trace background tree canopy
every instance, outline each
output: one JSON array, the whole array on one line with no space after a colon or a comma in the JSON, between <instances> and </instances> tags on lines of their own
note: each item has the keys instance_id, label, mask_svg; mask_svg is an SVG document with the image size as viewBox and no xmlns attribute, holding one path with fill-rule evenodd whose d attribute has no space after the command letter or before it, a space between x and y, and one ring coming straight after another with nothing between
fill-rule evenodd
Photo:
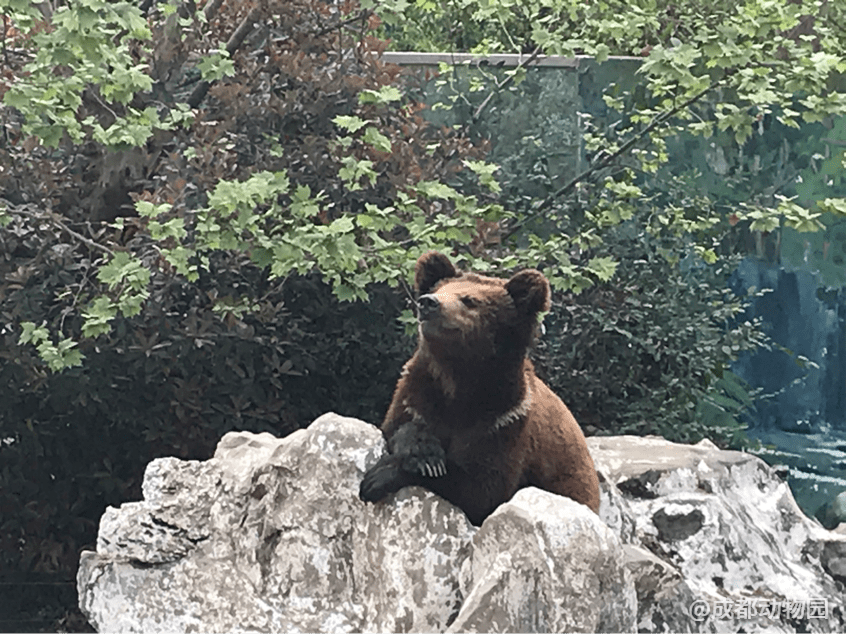
<instances>
[{"instance_id":1,"label":"background tree canopy","mask_svg":"<svg viewBox=\"0 0 846 634\"><path fill-rule=\"evenodd\" d=\"M91 547L104 506L137 498L144 465L157 455L206 458L222 434L234 428L285 434L329 409L379 422L400 368L415 343L402 326L413 320L408 299L413 262L426 248L447 251L460 265L503 274L526 265L543 268L557 293L538 360L546 376L592 433L659 433L677 440L742 441L739 412L752 401L726 367L741 352L764 343L756 324L742 321L743 301L723 291L738 245L786 226L805 231L821 229L824 214L845 214L846 202L834 197L801 207L787 189L765 185L744 201L713 201L667 161L667 144L683 133L729 135L740 148L763 126L831 121L846 108L843 85L846 8L841 3L757 0L742 2L434 2L326 3L316 0L186 3L0 0L4 21L0 163L0 582L14 628L56 627L56 603L74 604L72 584L53 602L33 593L26 580L72 580L80 548ZM517 89L527 70L541 53L640 56L640 83L607 86L608 117L584 122L586 169L564 184L554 183L542 163L525 179L484 162L491 143L475 126L501 94ZM443 92L444 105L464 118L457 128L436 126L397 68L380 60L389 37L395 48L526 52L523 65ZM58 627L82 627L72 610Z\"/></svg>"}]
</instances>

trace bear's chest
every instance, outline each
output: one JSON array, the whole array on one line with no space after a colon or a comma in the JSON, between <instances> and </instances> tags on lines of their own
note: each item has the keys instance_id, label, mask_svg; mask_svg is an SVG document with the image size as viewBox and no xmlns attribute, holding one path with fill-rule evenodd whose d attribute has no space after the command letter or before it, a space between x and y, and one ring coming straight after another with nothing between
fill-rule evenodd
<instances>
[{"instance_id":1,"label":"bear's chest","mask_svg":"<svg viewBox=\"0 0 846 634\"><path fill-rule=\"evenodd\" d=\"M486 418L438 418L427 420L429 429L439 441L446 454L447 462L451 463L465 471L478 473L502 470L503 465L512 462L519 451L520 429L521 421L515 421L512 429L504 429L495 427L496 416L490 416Z\"/></svg>"}]
</instances>

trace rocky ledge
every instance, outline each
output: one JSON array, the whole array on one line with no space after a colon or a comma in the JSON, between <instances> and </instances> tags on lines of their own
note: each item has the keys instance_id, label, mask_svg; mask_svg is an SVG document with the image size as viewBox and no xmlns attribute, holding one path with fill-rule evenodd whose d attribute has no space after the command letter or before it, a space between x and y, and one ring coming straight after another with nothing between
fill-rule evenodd
<instances>
[{"instance_id":1,"label":"rocky ledge","mask_svg":"<svg viewBox=\"0 0 846 634\"><path fill-rule=\"evenodd\" d=\"M268 434L230 433L223 437L212 460L201 462L162 458L147 465L142 500L107 509L101 520L96 552L82 552L77 581L81 608L98 631L178 632L417 631L576 631L781 632L846 630L846 534L826 530L800 512L786 484L763 462L748 454L720 450L706 440L690 447L655 438L619 437L589 439L590 449L602 478L602 504L599 517L580 504L530 487L519 492L476 529L457 508L421 488L407 488L378 505L362 504L356 495L363 472L385 451L380 431L363 421L328 414L282 440Z\"/></svg>"}]
</instances>

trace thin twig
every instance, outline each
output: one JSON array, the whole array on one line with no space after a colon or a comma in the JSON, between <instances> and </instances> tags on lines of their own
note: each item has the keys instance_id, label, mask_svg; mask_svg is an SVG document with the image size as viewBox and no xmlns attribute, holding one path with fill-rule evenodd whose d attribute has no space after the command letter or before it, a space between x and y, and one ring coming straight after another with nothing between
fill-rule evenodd
<instances>
[{"instance_id":1,"label":"thin twig","mask_svg":"<svg viewBox=\"0 0 846 634\"><path fill-rule=\"evenodd\" d=\"M492 89L485 99L476 109L471 117L462 127L462 133L466 133L470 126L476 123L495 95L499 94L506 87L515 80L519 70L524 69L536 61L542 50L538 45L527 58L527 59L521 62L515 67L513 72L508 75Z\"/></svg>"},{"instance_id":2,"label":"thin twig","mask_svg":"<svg viewBox=\"0 0 846 634\"><path fill-rule=\"evenodd\" d=\"M3 32L2 45L4 60L6 67L10 67L10 65L7 47L6 37L8 30L8 17L4 12L3 19Z\"/></svg>"},{"instance_id":3,"label":"thin twig","mask_svg":"<svg viewBox=\"0 0 846 634\"><path fill-rule=\"evenodd\" d=\"M399 280L404 292L411 302L412 308L416 318L418 315L418 308L416 299L412 290L407 283L403 277L400 277Z\"/></svg>"},{"instance_id":4,"label":"thin twig","mask_svg":"<svg viewBox=\"0 0 846 634\"><path fill-rule=\"evenodd\" d=\"M78 305L79 298L86 286L89 279L89 275L93 267L91 264L84 270L83 279L79 282L77 291L73 295L73 299L71 306L62 311L62 318L61 318L58 330L62 333L65 319L72 309Z\"/></svg>"},{"instance_id":5,"label":"thin twig","mask_svg":"<svg viewBox=\"0 0 846 634\"><path fill-rule=\"evenodd\" d=\"M113 251L107 247L89 239L66 226L55 214L51 214L50 219L53 222L60 228L69 235L76 238L89 247L103 252L110 255L113 255Z\"/></svg>"},{"instance_id":6,"label":"thin twig","mask_svg":"<svg viewBox=\"0 0 846 634\"><path fill-rule=\"evenodd\" d=\"M40 220L47 220L55 225L70 236L75 238L90 248L98 250L113 256L113 251L107 247L91 240L71 229L60 220L57 214L52 212L40 213L28 211L20 209L10 209L11 213L16 213L34 218Z\"/></svg>"},{"instance_id":7,"label":"thin twig","mask_svg":"<svg viewBox=\"0 0 846 634\"><path fill-rule=\"evenodd\" d=\"M363 9L358 14L324 27L310 35L315 37L319 37L337 29L347 26L361 20L365 23L368 18L372 15L373 11L372 9Z\"/></svg>"}]
</instances>

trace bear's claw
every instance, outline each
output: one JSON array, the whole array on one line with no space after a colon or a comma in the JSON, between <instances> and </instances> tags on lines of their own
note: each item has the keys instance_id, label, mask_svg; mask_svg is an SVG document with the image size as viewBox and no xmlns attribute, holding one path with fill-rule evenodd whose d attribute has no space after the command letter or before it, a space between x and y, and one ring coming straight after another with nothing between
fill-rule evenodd
<instances>
[{"instance_id":1,"label":"bear's claw","mask_svg":"<svg viewBox=\"0 0 846 634\"><path fill-rule=\"evenodd\" d=\"M429 478L438 478L447 474L446 457L444 450L436 440L432 439L415 448L413 452L409 452L402 455L402 467L405 471Z\"/></svg>"},{"instance_id":2,"label":"bear's claw","mask_svg":"<svg viewBox=\"0 0 846 634\"><path fill-rule=\"evenodd\" d=\"M389 450L399 461L400 468L407 473L426 478L437 478L447 474L446 454L438 439L429 432L417 424L410 423L400 426L389 442Z\"/></svg>"},{"instance_id":3,"label":"bear's claw","mask_svg":"<svg viewBox=\"0 0 846 634\"><path fill-rule=\"evenodd\" d=\"M428 461L418 456L408 456L402 466L407 470L425 477L436 478L446 475L447 471L445 462L442 460Z\"/></svg>"},{"instance_id":4,"label":"bear's claw","mask_svg":"<svg viewBox=\"0 0 846 634\"><path fill-rule=\"evenodd\" d=\"M364 474L359 491L359 498L363 501L376 502L406 486L417 484L426 484L421 478L438 478L447 475L446 457L442 448L435 440L423 444L413 453L407 453L403 455L389 454L384 456Z\"/></svg>"}]
</instances>

